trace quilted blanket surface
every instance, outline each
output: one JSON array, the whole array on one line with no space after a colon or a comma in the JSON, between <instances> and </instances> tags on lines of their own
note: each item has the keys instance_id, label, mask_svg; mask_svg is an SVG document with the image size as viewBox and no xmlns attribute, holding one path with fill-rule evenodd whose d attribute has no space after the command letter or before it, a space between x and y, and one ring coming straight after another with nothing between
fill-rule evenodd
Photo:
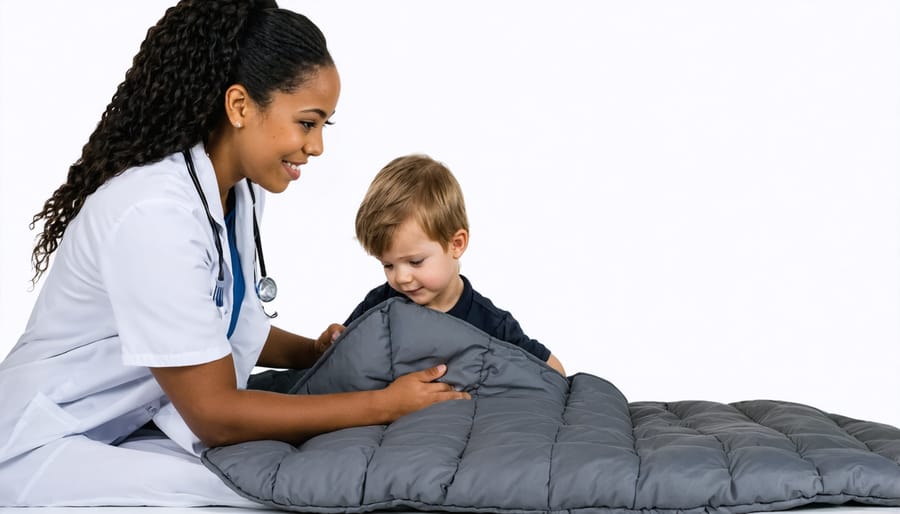
<instances>
[{"instance_id":1,"label":"quilted blanket surface","mask_svg":"<svg viewBox=\"0 0 900 514\"><path fill-rule=\"evenodd\" d=\"M541 512L747 512L785 509L808 504L858 502L873 505L900 505L900 428L826 413L813 407L781 401L757 400L727 404L701 401L631 402L609 381L584 373L565 378L525 351L490 337L458 319L395 298L372 310L348 327L341 339L293 388L297 395L383 388L400 375L444 362L449 366L442 380L471 393L472 400L444 402L409 415L389 425L351 428L317 436L298 446L276 441L258 441L210 449L203 456L204 463L237 492L260 503L286 510L321 513L364 512L389 509L464 512L536 513Z\"/></svg>"}]
</instances>

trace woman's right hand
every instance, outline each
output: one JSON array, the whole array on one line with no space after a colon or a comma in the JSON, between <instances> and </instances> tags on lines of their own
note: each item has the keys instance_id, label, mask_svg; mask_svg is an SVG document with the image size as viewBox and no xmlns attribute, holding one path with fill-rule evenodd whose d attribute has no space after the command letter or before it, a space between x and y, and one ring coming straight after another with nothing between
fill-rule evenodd
<instances>
[{"instance_id":1,"label":"woman's right hand","mask_svg":"<svg viewBox=\"0 0 900 514\"><path fill-rule=\"evenodd\" d=\"M454 390L451 385L435 381L446 373L447 367L444 363L434 367L404 375L398 378L382 391L387 395L391 419L395 420L402 416L419 410L436 403L452 400L472 399L468 393Z\"/></svg>"}]
</instances>

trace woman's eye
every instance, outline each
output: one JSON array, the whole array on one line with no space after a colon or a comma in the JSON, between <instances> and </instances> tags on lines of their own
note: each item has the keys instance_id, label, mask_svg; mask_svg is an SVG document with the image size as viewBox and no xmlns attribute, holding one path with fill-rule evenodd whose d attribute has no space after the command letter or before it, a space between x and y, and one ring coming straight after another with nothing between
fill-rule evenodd
<instances>
[{"instance_id":1,"label":"woman's eye","mask_svg":"<svg viewBox=\"0 0 900 514\"><path fill-rule=\"evenodd\" d=\"M299 122L304 129L304 130L308 132L316 127L316 123L311 121L303 121Z\"/></svg>"}]
</instances>

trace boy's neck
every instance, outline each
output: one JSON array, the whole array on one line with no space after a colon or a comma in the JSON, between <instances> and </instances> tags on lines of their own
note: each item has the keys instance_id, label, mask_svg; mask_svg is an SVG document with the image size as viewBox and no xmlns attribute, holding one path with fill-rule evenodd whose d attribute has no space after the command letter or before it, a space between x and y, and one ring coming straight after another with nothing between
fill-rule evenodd
<instances>
[{"instance_id":1,"label":"boy's neck","mask_svg":"<svg viewBox=\"0 0 900 514\"><path fill-rule=\"evenodd\" d=\"M442 303L439 305L430 306L430 308L443 312L447 312L453 309L459 301L464 290L464 284L462 279L458 274L455 281L445 290L447 294L446 298L442 299Z\"/></svg>"}]
</instances>

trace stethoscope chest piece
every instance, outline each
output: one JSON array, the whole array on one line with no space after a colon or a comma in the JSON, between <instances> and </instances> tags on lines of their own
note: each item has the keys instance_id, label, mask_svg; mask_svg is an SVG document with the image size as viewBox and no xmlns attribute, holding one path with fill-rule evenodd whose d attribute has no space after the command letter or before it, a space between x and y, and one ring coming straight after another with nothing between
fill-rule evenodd
<instances>
[{"instance_id":1,"label":"stethoscope chest piece","mask_svg":"<svg viewBox=\"0 0 900 514\"><path fill-rule=\"evenodd\" d=\"M271 277L265 276L258 280L256 287L256 291L259 299L263 302L267 303L273 301L277 295L277 284Z\"/></svg>"}]
</instances>

